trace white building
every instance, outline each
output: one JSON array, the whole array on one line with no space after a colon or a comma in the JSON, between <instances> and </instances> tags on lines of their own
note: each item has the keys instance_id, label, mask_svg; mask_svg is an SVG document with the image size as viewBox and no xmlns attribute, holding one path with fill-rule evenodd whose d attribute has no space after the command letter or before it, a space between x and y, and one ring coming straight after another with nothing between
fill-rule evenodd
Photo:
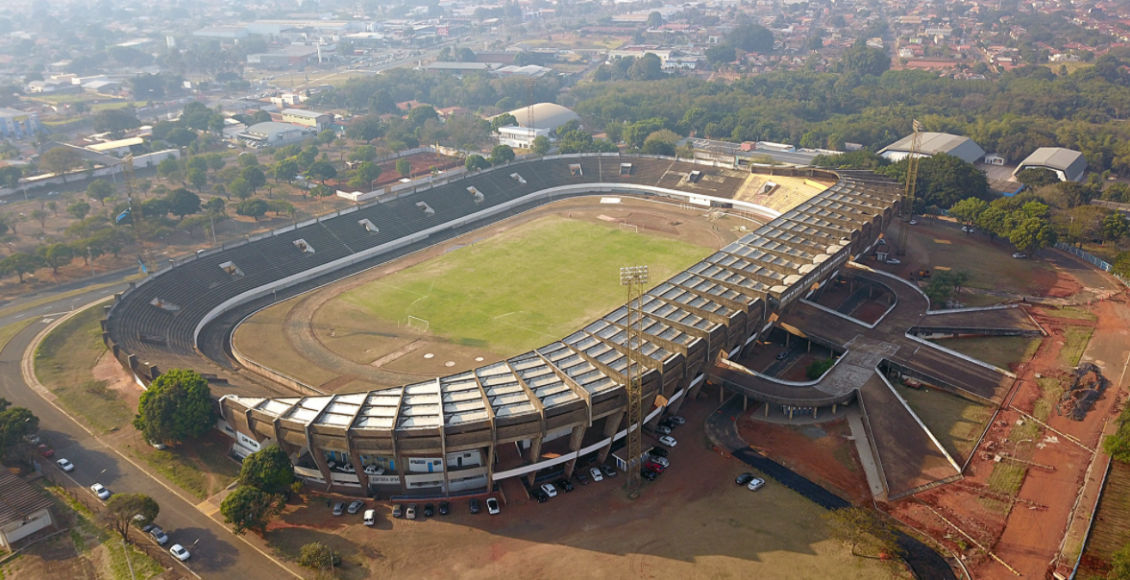
<instances>
[{"instance_id":1,"label":"white building","mask_svg":"<svg viewBox=\"0 0 1130 580\"><path fill-rule=\"evenodd\" d=\"M918 157L928 157L939 153L943 153L955 156L969 163L973 163L984 157L986 152L977 144L969 138L946 133L928 132L921 132L919 142ZM911 154L913 135L909 135L880 150L879 155L893 162L898 162Z\"/></svg>"},{"instance_id":2,"label":"white building","mask_svg":"<svg viewBox=\"0 0 1130 580\"><path fill-rule=\"evenodd\" d=\"M272 122L263 122L251 126L243 133L239 134L239 138L252 147L278 147L300 142L309 137L316 136L315 128L286 123Z\"/></svg>"},{"instance_id":3,"label":"white building","mask_svg":"<svg viewBox=\"0 0 1130 580\"><path fill-rule=\"evenodd\" d=\"M518 121L518 126L501 127L498 131L500 144L507 145L513 148L530 148L534 139L543 135L551 138L557 128L573 120L580 121L580 117L568 108L552 103L540 103L508 112Z\"/></svg>"}]
</instances>

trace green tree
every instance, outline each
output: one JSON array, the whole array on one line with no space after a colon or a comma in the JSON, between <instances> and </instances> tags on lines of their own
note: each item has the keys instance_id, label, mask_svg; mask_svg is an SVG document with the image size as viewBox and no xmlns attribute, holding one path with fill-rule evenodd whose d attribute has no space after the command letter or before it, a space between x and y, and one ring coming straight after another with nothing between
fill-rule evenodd
<instances>
[{"instance_id":1,"label":"green tree","mask_svg":"<svg viewBox=\"0 0 1130 580\"><path fill-rule=\"evenodd\" d=\"M515 160L515 154L511 146L499 144L493 148L489 160L492 165L501 165L509 162Z\"/></svg>"},{"instance_id":2,"label":"green tree","mask_svg":"<svg viewBox=\"0 0 1130 580\"><path fill-rule=\"evenodd\" d=\"M29 214L29 217L34 220L39 222L42 228L45 228L45 221L49 216L48 212L42 209L37 209L32 210Z\"/></svg>"},{"instance_id":3,"label":"green tree","mask_svg":"<svg viewBox=\"0 0 1130 580\"><path fill-rule=\"evenodd\" d=\"M652 11L648 16L646 23L646 25L649 29L653 29L658 28L664 25L664 20L661 14L656 11Z\"/></svg>"},{"instance_id":4,"label":"green tree","mask_svg":"<svg viewBox=\"0 0 1130 580\"><path fill-rule=\"evenodd\" d=\"M306 178L318 180L324 185L326 180L336 177L337 173L336 169L329 161L314 161L304 174Z\"/></svg>"},{"instance_id":5,"label":"green tree","mask_svg":"<svg viewBox=\"0 0 1130 580\"><path fill-rule=\"evenodd\" d=\"M67 213L76 219L82 221L89 213L91 208L90 204L81 201L67 207Z\"/></svg>"},{"instance_id":6,"label":"green tree","mask_svg":"<svg viewBox=\"0 0 1130 580\"><path fill-rule=\"evenodd\" d=\"M200 197L185 188L178 188L166 195L164 199L168 204L169 212L170 212L182 219L187 215L196 213L200 211L201 202Z\"/></svg>"},{"instance_id":7,"label":"green tree","mask_svg":"<svg viewBox=\"0 0 1130 580\"><path fill-rule=\"evenodd\" d=\"M950 155L940 153L920 160L916 184L915 205L914 211L919 214L927 206L934 205L947 209L963 199L970 197L986 199L990 196L987 176L972 164ZM905 184L908 161L904 159L894 164L881 168L879 171Z\"/></svg>"},{"instance_id":8,"label":"green tree","mask_svg":"<svg viewBox=\"0 0 1130 580\"><path fill-rule=\"evenodd\" d=\"M96 179L87 186L87 194L90 198L99 201L104 207L105 203L105 200L114 194L113 186L108 182L102 179Z\"/></svg>"},{"instance_id":9,"label":"green tree","mask_svg":"<svg viewBox=\"0 0 1130 580\"><path fill-rule=\"evenodd\" d=\"M254 167L260 165L256 155L251 153L241 153L237 158L238 165L242 168Z\"/></svg>"},{"instance_id":10,"label":"green tree","mask_svg":"<svg viewBox=\"0 0 1130 580\"><path fill-rule=\"evenodd\" d=\"M414 128L422 127L427 120L434 120L438 121L439 116L434 107L427 105L423 105L414 108L410 110L407 116L407 122Z\"/></svg>"},{"instance_id":11,"label":"green tree","mask_svg":"<svg viewBox=\"0 0 1130 580\"><path fill-rule=\"evenodd\" d=\"M256 165L252 165L243 168L239 175L251 186L253 194L258 189L266 185L267 181L266 176L261 168Z\"/></svg>"},{"instance_id":12,"label":"green tree","mask_svg":"<svg viewBox=\"0 0 1130 580\"><path fill-rule=\"evenodd\" d=\"M103 109L95 114L92 118L94 129L99 132L109 132L113 138L118 139L122 138L125 132L142 126L140 120L129 111L124 109Z\"/></svg>"},{"instance_id":13,"label":"green tree","mask_svg":"<svg viewBox=\"0 0 1130 580\"><path fill-rule=\"evenodd\" d=\"M227 189L240 200L246 200L252 196L254 191L250 183L242 177L238 177L229 184Z\"/></svg>"},{"instance_id":14,"label":"green tree","mask_svg":"<svg viewBox=\"0 0 1130 580\"><path fill-rule=\"evenodd\" d=\"M1016 226L1009 232L1009 241L1022 251L1029 254L1036 250L1048 247L1054 244L1056 240L1055 232L1047 219L1038 217L1027 217L1018 222Z\"/></svg>"},{"instance_id":15,"label":"green tree","mask_svg":"<svg viewBox=\"0 0 1130 580\"><path fill-rule=\"evenodd\" d=\"M301 566L321 571L330 569L341 564L342 558L340 554L324 544L319 542L307 543L301 547L298 562Z\"/></svg>"},{"instance_id":16,"label":"green tree","mask_svg":"<svg viewBox=\"0 0 1130 580\"><path fill-rule=\"evenodd\" d=\"M181 127L177 127L169 131L164 140L179 147L187 147L193 144L197 140L198 136L195 131Z\"/></svg>"},{"instance_id":17,"label":"green tree","mask_svg":"<svg viewBox=\"0 0 1130 580\"><path fill-rule=\"evenodd\" d=\"M806 377L811 380L819 379L826 372L834 366L835 360L831 358L827 359L823 359L812 362L806 368Z\"/></svg>"},{"instance_id":18,"label":"green tree","mask_svg":"<svg viewBox=\"0 0 1130 580\"><path fill-rule=\"evenodd\" d=\"M474 171L486 169L491 166L490 162L482 156L477 154L472 154L467 157L465 164L466 169L470 171Z\"/></svg>"},{"instance_id":19,"label":"green tree","mask_svg":"<svg viewBox=\"0 0 1130 580\"><path fill-rule=\"evenodd\" d=\"M253 487L270 494L285 494L295 480L293 467L287 454L280 446L271 444L250 455L243 461L239 477L239 482L241 486Z\"/></svg>"},{"instance_id":20,"label":"green tree","mask_svg":"<svg viewBox=\"0 0 1130 580\"><path fill-rule=\"evenodd\" d=\"M1130 224L1121 212L1110 212L1103 218L1102 225L1102 233L1104 242L1117 241L1130 234Z\"/></svg>"},{"instance_id":21,"label":"green tree","mask_svg":"<svg viewBox=\"0 0 1130 580\"><path fill-rule=\"evenodd\" d=\"M38 166L49 173L62 176L64 183L66 182L66 174L72 170L82 165L82 158L74 148L68 147L60 146L51 149L39 156L38 161Z\"/></svg>"},{"instance_id":22,"label":"green tree","mask_svg":"<svg viewBox=\"0 0 1130 580\"><path fill-rule=\"evenodd\" d=\"M491 132L497 132L502 127L519 125L518 121L515 116L509 113L503 113L491 119Z\"/></svg>"},{"instance_id":23,"label":"green tree","mask_svg":"<svg viewBox=\"0 0 1130 580\"><path fill-rule=\"evenodd\" d=\"M736 52L733 47L726 44L717 44L706 48L705 55L710 64L714 65L732 63L738 58Z\"/></svg>"},{"instance_id":24,"label":"green tree","mask_svg":"<svg viewBox=\"0 0 1130 580\"><path fill-rule=\"evenodd\" d=\"M628 75L631 80L640 81L650 81L662 79L668 75L662 69L662 63L657 55L650 53L646 53L632 64L628 71Z\"/></svg>"},{"instance_id":25,"label":"green tree","mask_svg":"<svg viewBox=\"0 0 1130 580\"><path fill-rule=\"evenodd\" d=\"M868 75L879 76L886 72L890 69L891 59L885 50L866 46L865 40L860 38L845 52L842 58L843 65L846 70L856 72L861 75Z\"/></svg>"},{"instance_id":26,"label":"green tree","mask_svg":"<svg viewBox=\"0 0 1130 580\"><path fill-rule=\"evenodd\" d=\"M852 555L859 557L879 558L884 555L893 557L901 553L894 530L874 511L860 507L851 507L832 510L822 516L832 537L850 546Z\"/></svg>"},{"instance_id":27,"label":"green tree","mask_svg":"<svg viewBox=\"0 0 1130 580\"><path fill-rule=\"evenodd\" d=\"M186 173L186 178L187 182L199 191L203 190L207 183L207 175L205 171L198 168L191 168Z\"/></svg>"},{"instance_id":28,"label":"green tree","mask_svg":"<svg viewBox=\"0 0 1130 580\"><path fill-rule=\"evenodd\" d=\"M0 457L8 458L13 456L21 443L24 437L37 432L39 425L39 419L28 409L21 407L11 407L11 403L0 397Z\"/></svg>"},{"instance_id":29,"label":"green tree","mask_svg":"<svg viewBox=\"0 0 1130 580\"><path fill-rule=\"evenodd\" d=\"M372 187L373 182L379 178L382 172L380 166L368 161L365 161L358 164L354 170L351 179L351 186L355 186L358 190L362 187Z\"/></svg>"},{"instance_id":30,"label":"green tree","mask_svg":"<svg viewBox=\"0 0 1130 580\"><path fill-rule=\"evenodd\" d=\"M225 522L233 526L233 533L240 535L249 530L264 534L267 526L273 518L280 514L285 506L285 496L278 494L270 494L253 487L239 486L221 502L220 511L225 518Z\"/></svg>"},{"instance_id":31,"label":"green tree","mask_svg":"<svg viewBox=\"0 0 1130 580\"><path fill-rule=\"evenodd\" d=\"M378 117L374 116L362 116L364 117L355 118L346 129L346 137L351 139L363 141L367 143L379 138L384 135L385 127Z\"/></svg>"},{"instance_id":32,"label":"green tree","mask_svg":"<svg viewBox=\"0 0 1130 580\"><path fill-rule=\"evenodd\" d=\"M327 129L322 131L317 134L317 142L320 144L329 145L333 143L337 138L337 134L333 129Z\"/></svg>"},{"instance_id":33,"label":"green tree","mask_svg":"<svg viewBox=\"0 0 1130 580\"><path fill-rule=\"evenodd\" d=\"M370 145L361 145L351 150L348 156L348 160L355 162L371 162L375 160L376 156L376 148Z\"/></svg>"},{"instance_id":34,"label":"green tree","mask_svg":"<svg viewBox=\"0 0 1130 580\"><path fill-rule=\"evenodd\" d=\"M23 252L17 252L0 261L0 272L17 275L20 283L24 283L23 275L34 273L39 268L44 266L42 259L37 256Z\"/></svg>"},{"instance_id":35,"label":"green tree","mask_svg":"<svg viewBox=\"0 0 1130 580\"><path fill-rule=\"evenodd\" d=\"M52 268L53 274L57 274L57 268L68 264L73 260L74 254L73 250L68 244L62 243L48 244L50 245L41 246L36 249L37 256L41 258L46 265Z\"/></svg>"},{"instance_id":36,"label":"green tree","mask_svg":"<svg viewBox=\"0 0 1130 580\"><path fill-rule=\"evenodd\" d=\"M1109 580L1130 580L1130 544L1126 544L1112 555L1111 562L1111 569L1106 578Z\"/></svg>"},{"instance_id":37,"label":"green tree","mask_svg":"<svg viewBox=\"0 0 1130 580\"><path fill-rule=\"evenodd\" d=\"M286 158L277 162L271 169L271 173L277 182L281 180L291 183L299 172L297 161L293 158Z\"/></svg>"},{"instance_id":38,"label":"green tree","mask_svg":"<svg viewBox=\"0 0 1130 580\"><path fill-rule=\"evenodd\" d=\"M395 168L398 174L402 177L409 177L411 173L411 167L410 163L407 159L401 158L395 162Z\"/></svg>"},{"instance_id":39,"label":"green tree","mask_svg":"<svg viewBox=\"0 0 1130 580\"><path fill-rule=\"evenodd\" d=\"M170 369L156 378L140 396L138 411L133 422L134 427L140 431L148 441L161 442L181 442L200 438L214 426L216 417L207 380L195 371L184 369Z\"/></svg>"},{"instance_id":40,"label":"green tree","mask_svg":"<svg viewBox=\"0 0 1130 580\"><path fill-rule=\"evenodd\" d=\"M544 135L538 135L533 141L531 145L531 152L538 156L542 156L546 155L550 152L552 145L548 137Z\"/></svg>"},{"instance_id":41,"label":"green tree","mask_svg":"<svg viewBox=\"0 0 1130 580\"><path fill-rule=\"evenodd\" d=\"M733 29L726 39L726 44L747 52L767 53L772 51L774 46L774 37L772 32L758 24L746 24Z\"/></svg>"},{"instance_id":42,"label":"green tree","mask_svg":"<svg viewBox=\"0 0 1130 580\"><path fill-rule=\"evenodd\" d=\"M989 206L988 202L981 199L971 197L963 200L953 205L949 211L949 215L957 220L964 225L971 226L977 222L981 215Z\"/></svg>"},{"instance_id":43,"label":"green tree","mask_svg":"<svg viewBox=\"0 0 1130 580\"><path fill-rule=\"evenodd\" d=\"M265 215L269 207L266 201L256 198L252 199L245 199L239 202L236 206L236 213L241 216L252 217L257 221L260 218Z\"/></svg>"},{"instance_id":44,"label":"green tree","mask_svg":"<svg viewBox=\"0 0 1130 580\"><path fill-rule=\"evenodd\" d=\"M140 493L113 494L106 503L107 510L111 513L114 528L121 536L123 540L128 540L128 536L131 525L144 526L154 522L160 511L160 506L154 499L147 495Z\"/></svg>"}]
</instances>

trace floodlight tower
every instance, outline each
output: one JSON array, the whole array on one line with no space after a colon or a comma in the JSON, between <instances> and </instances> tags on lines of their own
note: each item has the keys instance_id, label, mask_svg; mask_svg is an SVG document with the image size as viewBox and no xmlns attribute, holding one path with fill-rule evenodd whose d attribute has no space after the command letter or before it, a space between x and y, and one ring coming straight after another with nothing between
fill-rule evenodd
<instances>
[{"instance_id":1,"label":"floodlight tower","mask_svg":"<svg viewBox=\"0 0 1130 580\"><path fill-rule=\"evenodd\" d=\"M912 219L920 152L920 132L922 127L919 121L913 119L912 126L911 147L907 158L908 162L906 178L905 195L902 203L901 220L898 226L898 237L896 249L897 254L901 256L905 254L906 250L909 226L908 222Z\"/></svg>"},{"instance_id":2,"label":"floodlight tower","mask_svg":"<svg viewBox=\"0 0 1130 580\"><path fill-rule=\"evenodd\" d=\"M640 459L642 452L642 371L637 362L642 355L640 349L642 342L642 314L640 306L644 289L649 280L648 266L639 266L623 267L620 271L620 283L627 288L628 302L627 320L626 325L628 342L627 346L629 358L626 370L628 402L627 425L627 475L626 488L630 497L636 498L641 484Z\"/></svg>"}]
</instances>

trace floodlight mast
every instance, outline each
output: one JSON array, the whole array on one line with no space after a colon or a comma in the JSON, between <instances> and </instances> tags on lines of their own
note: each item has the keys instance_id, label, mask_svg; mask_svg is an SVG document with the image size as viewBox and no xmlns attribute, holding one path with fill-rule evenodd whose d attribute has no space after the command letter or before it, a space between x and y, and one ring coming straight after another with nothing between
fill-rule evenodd
<instances>
[{"instance_id":1,"label":"floodlight mast","mask_svg":"<svg viewBox=\"0 0 1130 580\"><path fill-rule=\"evenodd\" d=\"M628 360L626 371L628 402L627 427L627 474L626 489L631 498L638 497L641 484L642 428L642 371L638 365L642 355L640 348L642 344L642 314L640 307L643 291L649 281L649 266L639 266L623 267L620 271L620 283L627 288L628 299L627 322L626 320Z\"/></svg>"}]
</instances>

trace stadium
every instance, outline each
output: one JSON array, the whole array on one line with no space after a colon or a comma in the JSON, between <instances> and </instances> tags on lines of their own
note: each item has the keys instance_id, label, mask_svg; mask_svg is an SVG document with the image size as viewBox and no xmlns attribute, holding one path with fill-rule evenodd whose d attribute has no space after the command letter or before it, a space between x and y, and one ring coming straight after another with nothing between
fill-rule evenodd
<instances>
[{"instance_id":1,"label":"stadium","mask_svg":"<svg viewBox=\"0 0 1130 580\"><path fill-rule=\"evenodd\" d=\"M579 460L609 461L627 432L625 383L629 370L642 376L645 423L652 424L695 397L707 381L787 414L835 412L838 406L865 403L872 446L883 463L884 493L895 497L960 477L960 468L901 400L885 392L886 375L912 376L977 400L993 400L1006 380L1000 372L936 348L931 356L909 356L908 342L918 353L919 313L929 307L918 291L855 263L882 243L882 233L898 216L902 192L894 181L868 172L780 166L735 167L652 156L591 154L522 160L480 172L456 172L372 202L219 247L173 263L116 297L103 322L103 340L122 365L144 385L168 368L193 368L208 377L219 400L220 428L234 438L233 452L244 455L276 442L290 454L297 473L309 486L340 493L386 497L464 495L489 492L500 481L519 477L531 483L549 472L570 474ZM701 211L739 214L752 225L739 238L648 289L641 300L643 342L630 349L626 332L627 306L617 308L559 339L502 360L486 360L454 374L357 390L326 390L240 356L231 339L242 321L277 302L331 285L460 236L564 200L615 203L615 195ZM821 380L798 383L767 376L733 363L758 340L783 331L796 340L825 346L842 356ZM852 270L850 275L886 286L897 299L879 323L859 326L844 315L822 311L807 299ZM781 212L763 203L780 183L811 191L788 200Z\"/></svg>"}]
</instances>

